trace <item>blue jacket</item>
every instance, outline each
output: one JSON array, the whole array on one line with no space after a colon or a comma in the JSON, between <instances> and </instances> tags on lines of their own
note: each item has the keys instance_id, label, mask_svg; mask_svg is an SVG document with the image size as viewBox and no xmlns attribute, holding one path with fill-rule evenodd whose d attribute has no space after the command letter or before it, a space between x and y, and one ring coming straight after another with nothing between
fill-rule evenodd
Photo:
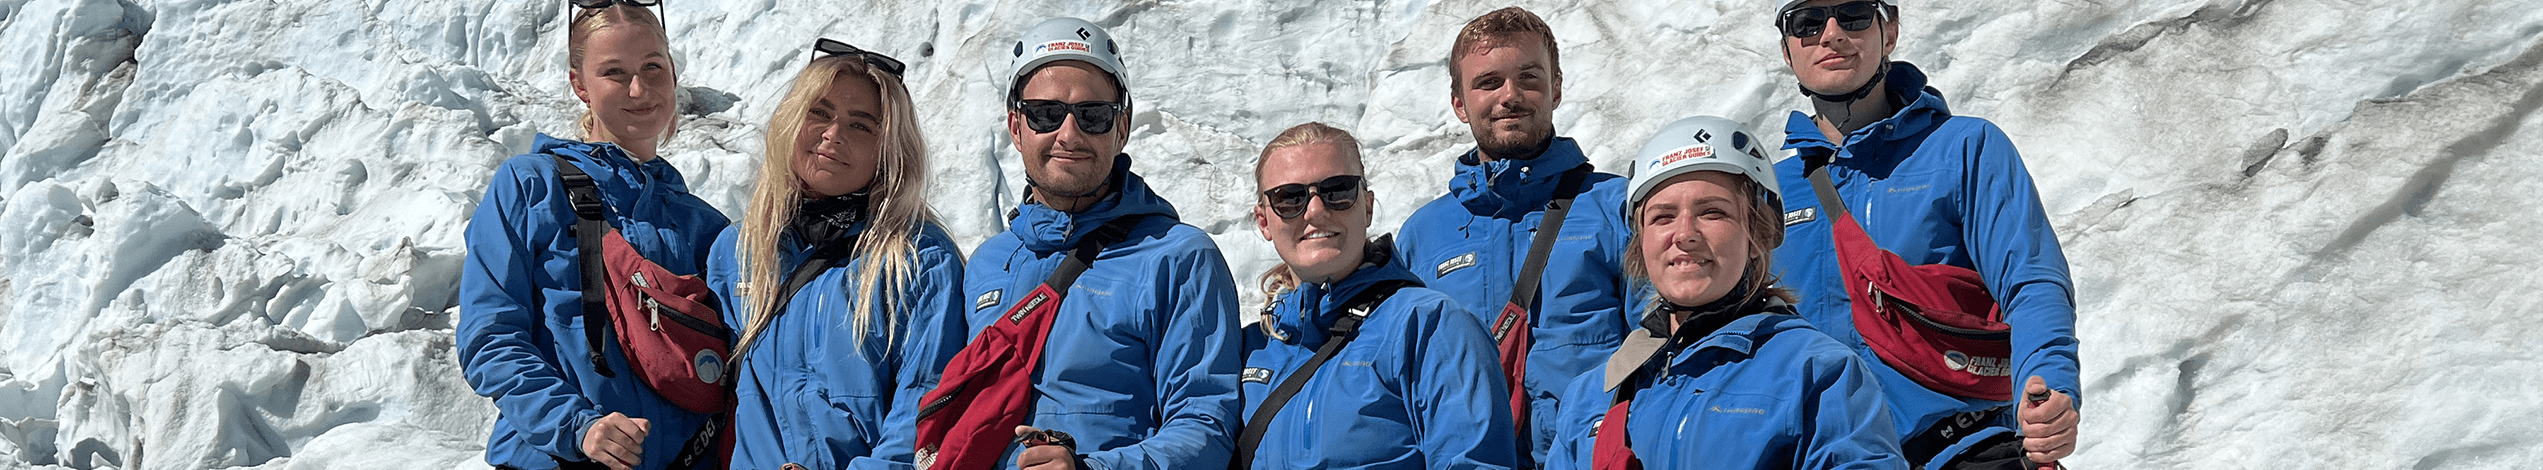
<instances>
[{"instance_id":1,"label":"blue jacket","mask_svg":"<svg viewBox=\"0 0 2543 470\"><path fill-rule=\"evenodd\" d=\"M820 469L866 468L910 468L917 404L924 394L935 387L946 363L970 338L961 298L962 260L954 241L937 224L921 221L912 262L915 276L898 295L898 312L885 312L878 292L853 292L855 274L868 261L861 258L835 264L796 292L781 315L769 322L736 370L735 439L732 469L774 469L789 462ZM739 225L724 231L715 244L706 279L725 308L725 322L733 327L737 344L747 319L741 315L751 300L735 295L735 284L748 281L740 266ZM777 280L781 283L815 248L792 234L783 238ZM850 295L864 296L878 314L861 338L852 332ZM863 232L869 225L860 222L849 233Z\"/></svg>"},{"instance_id":2,"label":"blue jacket","mask_svg":"<svg viewBox=\"0 0 2543 470\"><path fill-rule=\"evenodd\" d=\"M2081 400L2074 306L2067 262L2021 157L2004 132L1984 119L1952 115L1937 90L1925 86L1927 77L1911 64L1897 61L1887 77L1891 93L1914 100L1895 115L1851 133L1843 147L1832 144L1809 117L1796 111L1788 120L1786 148L1803 155L1835 154L1829 173L1837 192L1875 243L1914 264L1950 264L1978 271L2012 327L2015 396L2030 376L2041 376L2049 387ZM1869 359L1889 396L1902 438L1912 437L1953 413L1988 409L2010 403L1959 399L1926 389L1880 362L1855 328L1830 236L1830 225L1804 172L1804 158L1788 158L1776 164L1787 212L1787 238L1774 257L1783 284L1801 295L1800 314ZM1963 436L1963 445L2016 429L2010 407L1993 430ZM1957 446L1933 461L1941 462L1958 453Z\"/></svg>"},{"instance_id":3,"label":"blue jacket","mask_svg":"<svg viewBox=\"0 0 2543 470\"><path fill-rule=\"evenodd\" d=\"M1692 342L1673 342L1660 348L1666 367L1615 386L1636 389L1625 428L1630 447L1646 469L1906 468L1879 384L1865 362L1846 347L1787 312L1755 313L1734 320ZM1613 403L1610 373L1623 377L1642 361L1629 359L1618 365L1588 372L1573 383L1561 412L1559 437L1548 469L1590 469L1599 426ZM1648 329L1634 341L1669 342Z\"/></svg>"},{"instance_id":4,"label":"blue jacket","mask_svg":"<svg viewBox=\"0 0 2543 470\"><path fill-rule=\"evenodd\" d=\"M1026 424L1072 434L1087 462L1098 469L1216 469L1229 462L1234 433L1241 427L1237 386L1241 343L1236 332L1237 296L1228 264L1206 232L1179 222L1173 207L1129 170L1130 157L1118 156L1112 177L1116 192L1085 211L1069 214L1033 202L1020 206L1008 229L983 242L967 265L966 282L974 336L1047 279L1080 238L1115 218L1148 215L1130 230L1128 239L1106 248L1063 297L1034 383L1037 394ZM1015 449L1011 448L999 468L1012 468Z\"/></svg>"},{"instance_id":5,"label":"blue jacket","mask_svg":"<svg viewBox=\"0 0 2543 470\"><path fill-rule=\"evenodd\" d=\"M1545 207L1565 171L1588 162L1573 139L1557 138L1546 152L1533 159L1481 162L1472 150L1462 157L1445 195L1421 207L1404 222L1399 234L1399 260L1427 285L1451 297L1489 328L1509 299ZM1636 319L1625 307L1629 289L1620 258L1630 234L1622 212L1629 180L1613 174L1595 171L1585 180L1549 257L1540 283L1539 308L1534 311L1526 383L1512 389L1527 394L1531 403L1530 434L1520 437L1530 451L1525 462L1539 462L1554 439L1549 424L1557 408L1558 394L1576 376L1597 366L1615 349Z\"/></svg>"},{"instance_id":6,"label":"blue jacket","mask_svg":"<svg viewBox=\"0 0 2543 470\"><path fill-rule=\"evenodd\" d=\"M1370 312L1349 343L1325 364L1276 415L1255 454L1252 469L1404 468L1409 469L1507 469L1517 464L1506 390L1497 368L1497 350L1483 327L1445 296L1425 287L1402 288ZM1249 423L1267 396L1327 343L1331 326L1345 314L1352 297L1383 281L1414 280L1413 274L1390 260L1377 260L1382 265L1366 266L1336 283L1303 285L1279 296L1263 321L1279 333L1280 340L1267 336L1261 327L1246 328L1246 368L1242 386Z\"/></svg>"},{"instance_id":7,"label":"blue jacket","mask_svg":"<svg viewBox=\"0 0 2543 470\"><path fill-rule=\"evenodd\" d=\"M582 283L576 239L566 234L576 219L550 153L567 157L593 178L609 213L604 219L646 258L678 274L697 274L711 240L729 221L715 209L689 193L677 168L660 159L637 164L615 145L576 142L539 135L532 153L511 158L497 169L465 231L467 247L459 292L462 309L455 346L466 378L478 394L492 398L499 412L485 451L488 464L536 470L558 467L557 459L584 461L580 438L589 424L612 411L651 421L642 469L665 468L704 418L668 403L631 373L619 346L607 346L606 357L617 378L599 377L589 361L581 304Z\"/></svg>"}]
</instances>

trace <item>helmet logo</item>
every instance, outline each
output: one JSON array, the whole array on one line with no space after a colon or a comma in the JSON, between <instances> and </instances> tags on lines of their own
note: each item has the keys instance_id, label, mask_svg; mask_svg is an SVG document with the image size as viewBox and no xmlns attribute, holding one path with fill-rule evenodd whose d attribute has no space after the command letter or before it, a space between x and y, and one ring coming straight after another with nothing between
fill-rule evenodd
<instances>
[{"instance_id":1,"label":"helmet logo","mask_svg":"<svg viewBox=\"0 0 2543 470\"><path fill-rule=\"evenodd\" d=\"M1660 167L1670 165L1685 160L1701 158L1708 158L1714 155L1713 148L1708 145L1695 145L1678 150L1653 161L1653 167Z\"/></svg>"},{"instance_id":2,"label":"helmet logo","mask_svg":"<svg viewBox=\"0 0 2543 470\"><path fill-rule=\"evenodd\" d=\"M1047 53L1065 51L1090 52L1090 45L1084 42L1063 40L1061 41L1054 41L1045 43L1035 48L1034 53L1038 55Z\"/></svg>"},{"instance_id":3,"label":"helmet logo","mask_svg":"<svg viewBox=\"0 0 2543 470\"><path fill-rule=\"evenodd\" d=\"M1087 30L1083 28L1076 29L1076 34L1083 40L1091 40L1091 34Z\"/></svg>"},{"instance_id":4,"label":"helmet logo","mask_svg":"<svg viewBox=\"0 0 2543 470\"><path fill-rule=\"evenodd\" d=\"M1697 142L1708 143L1711 136L1708 131L1699 129L1697 133L1693 137Z\"/></svg>"}]
</instances>

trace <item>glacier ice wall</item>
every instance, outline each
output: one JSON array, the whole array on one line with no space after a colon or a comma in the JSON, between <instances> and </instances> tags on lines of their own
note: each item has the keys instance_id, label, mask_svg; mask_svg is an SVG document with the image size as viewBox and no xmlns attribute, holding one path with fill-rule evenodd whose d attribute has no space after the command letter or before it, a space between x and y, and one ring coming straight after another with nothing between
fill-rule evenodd
<instances>
[{"instance_id":1,"label":"glacier ice wall","mask_svg":"<svg viewBox=\"0 0 2543 470\"><path fill-rule=\"evenodd\" d=\"M2074 266L2088 401L2076 468L2293 467L2468 468L2543 463L2543 330L2536 194L2543 194L2543 11L2509 1L2343 2L2276 0L2001 2L1905 0L1901 58L1922 64L1959 113L1994 119L2021 146ZM462 228L492 168L540 132L561 132L580 107L565 91L562 2L0 0L0 448L0 467L139 468L474 468L494 410L459 378L451 337ZM1444 57L1456 26L1499 5L1468 1L809 2L761 0L669 4L687 115L666 152L707 200L738 214L772 104L816 37L834 37L903 58L929 135L936 209L967 247L996 232L1022 185L993 85L1014 32L1050 14L1091 18L1124 40L1139 110L1129 152L1191 223L1212 232L1243 279L1277 262L1245 220L1252 155L1278 129L1315 119L1353 130L1367 143L1383 232L1444 188L1451 161L1472 140L1446 107ZM1556 27L1567 82L1555 122L1603 167L1619 169L1656 126L1693 113L1735 117L1774 135L1784 113L1804 105L1779 61L1768 17L1776 1L1521 1Z\"/></svg>"}]
</instances>

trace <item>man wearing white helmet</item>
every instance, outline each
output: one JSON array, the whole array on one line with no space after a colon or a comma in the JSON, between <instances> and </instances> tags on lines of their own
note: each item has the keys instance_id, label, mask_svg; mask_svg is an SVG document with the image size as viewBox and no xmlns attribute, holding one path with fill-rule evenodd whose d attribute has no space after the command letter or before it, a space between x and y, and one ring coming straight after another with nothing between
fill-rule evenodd
<instances>
[{"instance_id":1,"label":"man wearing white helmet","mask_svg":"<svg viewBox=\"0 0 2543 470\"><path fill-rule=\"evenodd\" d=\"M1074 18L1055 18L1036 24L1012 45L1006 128L1027 169L1028 197L1011 215L1009 229L983 242L966 265L966 290L975 302L969 319L979 330L973 342L949 364L944 381L922 406L919 460L969 470L988 460L1001 468L1216 469L1228 464L1241 401L1237 393L1241 338L1233 321L1237 297L1228 265L1206 232L1179 222L1174 208L1131 170L1131 158L1121 153L1128 140L1131 102L1118 46L1100 26ZM991 414L990 410L1015 412L1003 421L965 416L950 434L933 414ZM957 450L966 446L995 448L990 454ZM989 403L1012 399L1013 409Z\"/></svg>"},{"instance_id":2,"label":"man wearing white helmet","mask_svg":"<svg viewBox=\"0 0 2543 470\"><path fill-rule=\"evenodd\" d=\"M1784 57L1814 109L1789 115L1785 147L1797 155L1776 165L1784 194L1817 195L1812 173L1824 175L1826 194L1787 199L1788 240L1776 254L1783 283L1801 295L1800 314L1841 337L1867 359L1885 387L1908 460L1923 468L2024 468L2059 459L2073 452L2081 399L2072 287L2065 258L2022 160L2005 133L1985 119L1953 115L1916 65L1893 60L1901 24L1898 7L1878 0L1791 0L1775 15ZM1839 260L1840 247L1869 245L1865 238L1923 272L1958 270L1959 278L1984 280L1944 302L1975 302L1947 310L2002 313L1975 324L1989 334L1958 337L1923 335L1919 341L1896 341L1919 328L1871 314L1888 306L1850 291L1870 284L1849 281L1847 270L1868 269L1869 261ZM1863 230L1841 236L1835 229L1851 213ZM1984 338L1994 352L1963 353L1971 338Z\"/></svg>"},{"instance_id":3,"label":"man wearing white helmet","mask_svg":"<svg viewBox=\"0 0 2543 470\"><path fill-rule=\"evenodd\" d=\"M1559 435L1547 461L1549 469L1666 468L1673 469L1904 468L1882 390L1866 361L1795 314L1792 293L1778 286L1768 267L1784 235L1776 176L1769 157L1738 121L1700 115L1666 125L1637 153L1627 209L1635 234L1625 251L1627 276L1649 282L1657 296L1635 303L1643 312L1639 326L1601 368L1589 370L1571 384L1554 425Z\"/></svg>"},{"instance_id":4,"label":"man wearing white helmet","mask_svg":"<svg viewBox=\"0 0 2543 470\"><path fill-rule=\"evenodd\" d=\"M1572 378L1592 368L1617 347L1635 320L1625 307L1627 287L1618 257L1628 237L1622 210L1626 178L1593 170L1576 142L1555 134L1551 117L1561 102L1563 77L1551 28L1533 13L1514 7L1483 14L1463 26L1448 56L1453 113L1472 130L1477 147L1459 159L1447 193L1420 208L1402 224L1398 259L1428 286L1448 295L1481 320L1498 344L1504 382L1509 383L1522 469L1541 462L1554 437L1544 424L1556 411L1557 395Z\"/></svg>"}]
</instances>

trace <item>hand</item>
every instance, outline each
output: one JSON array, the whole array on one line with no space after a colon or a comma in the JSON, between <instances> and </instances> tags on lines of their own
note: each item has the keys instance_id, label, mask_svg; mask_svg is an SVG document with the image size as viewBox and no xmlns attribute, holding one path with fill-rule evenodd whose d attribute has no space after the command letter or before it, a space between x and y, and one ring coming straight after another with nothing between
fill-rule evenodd
<instances>
[{"instance_id":1,"label":"hand","mask_svg":"<svg viewBox=\"0 0 2543 470\"><path fill-rule=\"evenodd\" d=\"M2072 399L2066 393L2049 390L2040 376L2031 376L2025 386L2025 397L2021 402L2018 415L2021 426L2025 456L2031 462L2048 463L2057 461L2072 454L2075 446L2080 415L2074 408Z\"/></svg>"},{"instance_id":2,"label":"hand","mask_svg":"<svg viewBox=\"0 0 2543 470\"><path fill-rule=\"evenodd\" d=\"M1026 443L1027 447L1019 453L1016 461L1017 467L1022 470L1076 470L1075 461L1072 448L1060 445ZM1020 425L1015 428L1015 432L1020 439L1030 434L1039 433L1039 430L1031 426Z\"/></svg>"},{"instance_id":3,"label":"hand","mask_svg":"<svg viewBox=\"0 0 2543 470\"><path fill-rule=\"evenodd\" d=\"M586 431L581 441L583 451L589 459L615 470L629 470L640 464L643 451L642 443L649 432L649 421L641 418L629 418L621 413L613 412L595 421Z\"/></svg>"}]
</instances>

